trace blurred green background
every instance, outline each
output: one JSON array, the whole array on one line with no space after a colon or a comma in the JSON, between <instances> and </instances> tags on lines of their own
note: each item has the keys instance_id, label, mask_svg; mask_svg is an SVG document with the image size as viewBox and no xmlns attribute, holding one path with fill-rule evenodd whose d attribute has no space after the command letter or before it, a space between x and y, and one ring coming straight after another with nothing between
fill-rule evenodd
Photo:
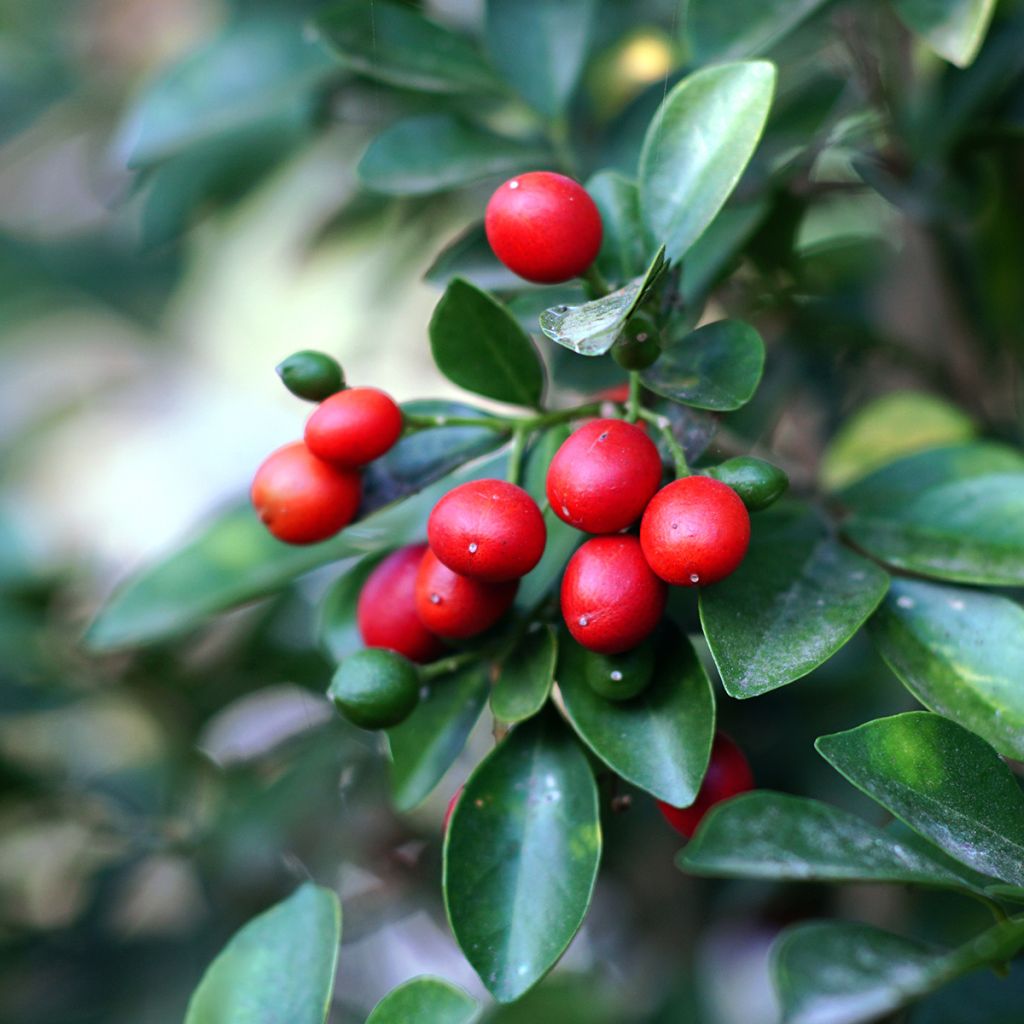
<instances>
[{"instance_id":1,"label":"blurred green background","mask_svg":"<svg viewBox=\"0 0 1024 1024\"><path fill-rule=\"evenodd\" d=\"M404 978L429 971L482 993L448 933L440 900L440 816L462 773L490 744L487 724L426 806L401 820L390 811L377 739L336 722L321 696L330 668L313 644L315 601L338 570L322 571L276 598L225 617L184 640L129 654L89 656L78 642L85 625L119 577L171 547L208 513L241 494L266 451L297 436L306 410L281 388L272 366L296 348L322 348L340 357L350 382L378 384L401 399L455 394L431 364L425 331L438 291L423 275L451 237L479 218L495 178L421 199L378 195L360 186L355 168L370 138L401 115L460 103L390 88L337 63L305 35L305 11L319 5L251 0L0 0L0 962L0 1019L49 1024L177 1022L205 964L239 925L309 877L339 890L346 913L333 1022L361 1021L379 997ZM963 418L938 412L939 428L1021 440L1019 361L1024 335L1024 3L1004 0L978 61L959 72L915 44L890 11L869 3L827 3L785 40L756 45L780 63L783 82L765 144L730 209L755 212L723 269L736 272L710 302L753 318L769 343L769 371L758 401L720 426L730 444L756 448L786 467L798 489L812 490L827 440L850 411L889 391L912 387L959 405ZM769 1023L775 1019L764 954L778 928L806 915L834 913L940 939L984 920L949 896L910 896L896 888L826 889L698 881L672 868L677 839L639 795L626 813L608 813L605 865L589 921L553 977L500 1021ZM914 704L865 643L855 642L811 678L749 704L720 701L723 724L749 751L759 783L878 814L818 760L811 739ZM685 3L607 1L578 98L578 150L583 167L634 167L640 136L657 102L693 56ZM912 1012L912 1021L1011 1021L1016 976L1003 988L972 978ZM140 145L139 105L148 96L166 116L164 136L143 139L155 158L132 170L125 156ZM472 0L438 0L421 5L446 22L475 32L482 6ZM583 390L615 380L615 369L559 360L555 375ZM489 115L515 131L513 113Z\"/></svg>"}]
</instances>

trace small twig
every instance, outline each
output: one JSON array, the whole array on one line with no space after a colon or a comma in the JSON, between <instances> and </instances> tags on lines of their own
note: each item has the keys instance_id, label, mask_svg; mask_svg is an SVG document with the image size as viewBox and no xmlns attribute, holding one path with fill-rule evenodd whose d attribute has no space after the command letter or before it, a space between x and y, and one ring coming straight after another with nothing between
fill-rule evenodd
<instances>
[{"instance_id":1,"label":"small twig","mask_svg":"<svg viewBox=\"0 0 1024 1024\"><path fill-rule=\"evenodd\" d=\"M677 478L692 475L686 456L685 451L673 433L671 422L668 418L641 407L637 412L641 418L655 426L659 431L667 446L672 457Z\"/></svg>"}]
</instances>

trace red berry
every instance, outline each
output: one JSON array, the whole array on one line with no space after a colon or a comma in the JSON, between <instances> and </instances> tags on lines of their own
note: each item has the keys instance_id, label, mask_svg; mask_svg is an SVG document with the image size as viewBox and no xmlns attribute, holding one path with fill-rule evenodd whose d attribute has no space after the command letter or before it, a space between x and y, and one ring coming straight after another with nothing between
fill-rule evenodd
<instances>
[{"instance_id":1,"label":"red berry","mask_svg":"<svg viewBox=\"0 0 1024 1024\"><path fill-rule=\"evenodd\" d=\"M302 442L294 442L275 451L262 463L255 475L251 489L251 501L263 522L275 537L290 544L311 544L332 536L353 520L358 510L361 494L360 476L357 471L332 465L314 456Z\"/></svg>"},{"instance_id":2,"label":"red berry","mask_svg":"<svg viewBox=\"0 0 1024 1024\"><path fill-rule=\"evenodd\" d=\"M340 391L322 401L308 419L305 430L305 441L310 450L318 457L337 464L352 467L365 465L387 452L397 441L403 429L403 418L401 410L391 397L384 392L372 387L358 387Z\"/></svg>"},{"instance_id":3,"label":"red berry","mask_svg":"<svg viewBox=\"0 0 1024 1024\"><path fill-rule=\"evenodd\" d=\"M582 425L558 449L548 469L546 491L552 510L564 521L586 532L602 534L619 532L639 518L661 482L662 466L657 448L641 427L616 419L597 419Z\"/></svg>"},{"instance_id":4,"label":"red berry","mask_svg":"<svg viewBox=\"0 0 1024 1024\"><path fill-rule=\"evenodd\" d=\"M536 503L524 489L502 480L485 479L465 483L448 492L435 506L428 520L427 533L431 549L441 562L453 571L477 580L496 582L518 579L535 566L543 554L546 538L546 529L542 515Z\"/></svg>"},{"instance_id":5,"label":"red berry","mask_svg":"<svg viewBox=\"0 0 1024 1024\"><path fill-rule=\"evenodd\" d=\"M741 564L749 546L750 522L748 511L735 491L724 483L705 476L689 476L678 480L661 489L650 502L641 522L640 538L644 554L652 569L668 583L684 586L712 584L730 575Z\"/></svg>"},{"instance_id":6,"label":"red berry","mask_svg":"<svg viewBox=\"0 0 1024 1024\"><path fill-rule=\"evenodd\" d=\"M577 642L590 650L605 654L617 654L635 647L656 628L665 607L667 589L646 564L637 537L627 535L593 538L582 545L571 558L564 573L561 590L562 613L569 631Z\"/></svg>"},{"instance_id":7,"label":"red berry","mask_svg":"<svg viewBox=\"0 0 1024 1024\"><path fill-rule=\"evenodd\" d=\"M455 639L463 639L479 634L494 625L512 604L518 587L518 580L500 583L487 583L457 574L448 568L428 549L423 556L416 582L416 609L421 622L432 632L440 636Z\"/></svg>"},{"instance_id":8,"label":"red berry","mask_svg":"<svg viewBox=\"0 0 1024 1024\"><path fill-rule=\"evenodd\" d=\"M393 552L376 566L362 586L357 605L357 622L361 637L368 647L390 649L415 662L425 663L443 654L444 647L439 638L426 629L416 613L415 592L417 573L427 547L426 543L404 547Z\"/></svg>"},{"instance_id":9,"label":"red berry","mask_svg":"<svg viewBox=\"0 0 1024 1024\"><path fill-rule=\"evenodd\" d=\"M661 801L657 801L659 809L667 822L678 832L687 838L692 837L703 817L715 804L754 788L754 779L747 759L732 739L720 731L715 736L707 772L694 803L687 808L677 808Z\"/></svg>"},{"instance_id":10,"label":"red berry","mask_svg":"<svg viewBox=\"0 0 1024 1024\"><path fill-rule=\"evenodd\" d=\"M541 171L524 174L505 182L492 195L486 210L485 227L488 240L497 258L512 271L527 280L539 283L560 283L582 274L595 259L601 246L602 234L601 216L595 204L583 187L570 178L556 173Z\"/></svg>"}]
</instances>

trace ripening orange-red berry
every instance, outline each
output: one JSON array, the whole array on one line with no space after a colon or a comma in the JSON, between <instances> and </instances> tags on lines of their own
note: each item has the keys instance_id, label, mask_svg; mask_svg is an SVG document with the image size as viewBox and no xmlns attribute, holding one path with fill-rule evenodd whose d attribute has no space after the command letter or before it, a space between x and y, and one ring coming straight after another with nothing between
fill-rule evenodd
<instances>
[{"instance_id":1,"label":"ripening orange-red berry","mask_svg":"<svg viewBox=\"0 0 1024 1024\"><path fill-rule=\"evenodd\" d=\"M354 470L342 468L319 459L301 442L294 442L275 451L263 462L255 474L251 488L251 501L267 529L282 542L299 545L315 543L331 537L353 520L358 510L361 496L360 474Z\"/></svg>"}]
</instances>

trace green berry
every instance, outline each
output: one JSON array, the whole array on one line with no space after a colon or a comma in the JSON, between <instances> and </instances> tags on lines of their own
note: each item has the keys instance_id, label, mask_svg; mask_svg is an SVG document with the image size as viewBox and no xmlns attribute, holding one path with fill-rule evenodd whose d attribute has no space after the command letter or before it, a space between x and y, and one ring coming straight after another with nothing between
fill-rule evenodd
<instances>
[{"instance_id":1,"label":"green berry","mask_svg":"<svg viewBox=\"0 0 1024 1024\"><path fill-rule=\"evenodd\" d=\"M612 353L619 365L628 370L634 371L646 369L656 361L661 353L660 333L653 321L648 315L641 313L631 318L613 346Z\"/></svg>"},{"instance_id":2,"label":"green berry","mask_svg":"<svg viewBox=\"0 0 1024 1024\"><path fill-rule=\"evenodd\" d=\"M649 638L636 647L620 654L608 655L589 652L585 670L585 679L592 689L604 698L617 701L630 699L644 690L649 684L653 674L655 655L653 641Z\"/></svg>"},{"instance_id":3,"label":"green berry","mask_svg":"<svg viewBox=\"0 0 1024 1024\"><path fill-rule=\"evenodd\" d=\"M310 401L319 402L344 389L345 385L342 368L336 360L325 353L309 350L304 350L291 355L276 367L276 371L289 391L296 396Z\"/></svg>"},{"instance_id":4,"label":"green berry","mask_svg":"<svg viewBox=\"0 0 1024 1024\"><path fill-rule=\"evenodd\" d=\"M341 714L352 723L365 729L381 729L396 725L407 717L415 707L419 698L419 681L416 669L407 659L390 650L370 648L346 657L335 673L327 693Z\"/></svg>"},{"instance_id":5,"label":"green berry","mask_svg":"<svg viewBox=\"0 0 1024 1024\"><path fill-rule=\"evenodd\" d=\"M756 511L768 507L784 493L788 486L788 478L782 470L763 460L748 456L740 456L701 471L705 475L725 483L737 492L743 502L750 511Z\"/></svg>"}]
</instances>

